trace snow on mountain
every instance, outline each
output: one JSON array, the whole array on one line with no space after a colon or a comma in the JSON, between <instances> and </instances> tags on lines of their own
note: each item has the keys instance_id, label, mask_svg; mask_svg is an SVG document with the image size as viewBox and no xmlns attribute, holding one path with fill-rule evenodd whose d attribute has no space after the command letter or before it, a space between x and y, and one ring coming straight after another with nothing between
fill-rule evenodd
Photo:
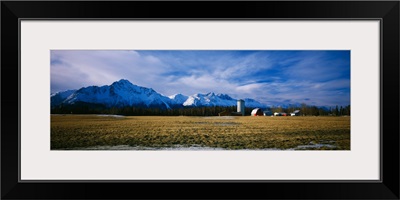
<instances>
[{"instance_id":1,"label":"snow on mountain","mask_svg":"<svg viewBox=\"0 0 400 200\"><path fill-rule=\"evenodd\" d=\"M95 86L91 86L82 88L76 91L72 94L67 97L62 103L67 104L73 104L77 102L81 102L101 104L111 107L115 106L116 107L131 106L135 105L149 107L157 107L170 108L169 104L172 103L170 99L158 93L152 89L139 86L135 85L131 83L127 80L122 79L115 82L110 85L100 86L102 87Z\"/></svg>"},{"instance_id":2,"label":"snow on mountain","mask_svg":"<svg viewBox=\"0 0 400 200\"><path fill-rule=\"evenodd\" d=\"M65 91L59 92L51 94L51 105L57 105L61 104L64 100L76 91L77 90L67 90Z\"/></svg>"},{"instance_id":3,"label":"snow on mountain","mask_svg":"<svg viewBox=\"0 0 400 200\"><path fill-rule=\"evenodd\" d=\"M211 93L203 94L196 94L189 96L185 102L182 104L185 106L194 106L198 107L203 106L236 106L237 104L237 99L233 99L233 98L226 94L217 94L210 92ZM252 99L245 99L245 106L248 107L260 107L262 108L266 106Z\"/></svg>"},{"instance_id":4,"label":"snow on mountain","mask_svg":"<svg viewBox=\"0 0 400 200\"><path fill-rule=\"evenodd\" d=\"M179 105L183 105L183 104L188 98L189 97L181 94L174 94L176 95L172 95L168 97L174 102L172 103Z\"/></svg>"},{"instance_id":5,"label":"snow on mountain","mask_svg":"<svg viewBox=\"0 0 400 200\"><path fill-rule=\"evenodd\" d=\"M167 97L160 94L153 90L154 89L138 86L133 84L127 80L122 79L109 85L84 87L77 90L70 90L56 93L51 95L51 103L52 107L62 104L69 104L71 105L80 102L97 104L101 104L110 107L138 106L147 107L155 107L166 108L188 106L202 107L203 106L236 106L238 101L226 94L216 94L212 92L205 94L195 94L190 96L186 96L182 94L178 94ZM266 106L252 99L245 99L245 107L264 107Z\"/></svg>"},{"instance_id":6,"label":"snow on mountain","mask_svg":"<svg viewBox=\"0 0 400 200\"><path fill-rule=\"evenodd\" d=\"M203 106L229 106L236 105L236 100L222 98L214 93L210 92L211 93L203 94L196 94L189 96L187 100L182 104L185 106L198 106L196 107Z\"/></svg>"},{"instance_id":7,"label":"snow on mountain","mask_svg":"<svg viewBox=\"0 0 400 200\"><path fill-rule=\"evenodd\" d=\"M224 94L217 94L216 96L223 100L235 100L236 102L236 100L229 96L230 95Z\"/></svg>"}]
</instances>

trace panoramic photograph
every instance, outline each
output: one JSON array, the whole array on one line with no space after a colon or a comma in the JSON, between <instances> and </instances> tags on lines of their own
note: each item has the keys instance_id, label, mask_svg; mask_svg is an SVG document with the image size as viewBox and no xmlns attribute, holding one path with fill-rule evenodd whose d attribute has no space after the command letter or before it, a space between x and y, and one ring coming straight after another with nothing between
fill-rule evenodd
<instances>
[{"instance_id":1,"label":"panoramic photograph","mask_svg":"<svg viewBox=\"0 0 400 200\"><path fill-rule=\"evenodd\" d=\"M50 50L50 56L50 142L51 150L78 150L199 151L247 150L272 151L350 150L350 54L350 50Z\"/></svg>"}]
</instances>

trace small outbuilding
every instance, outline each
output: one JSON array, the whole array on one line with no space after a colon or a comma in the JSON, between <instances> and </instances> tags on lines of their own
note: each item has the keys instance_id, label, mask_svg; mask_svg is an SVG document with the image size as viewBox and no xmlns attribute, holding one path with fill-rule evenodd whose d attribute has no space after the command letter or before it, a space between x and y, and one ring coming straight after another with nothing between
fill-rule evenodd
<instances>
[{"instance_id":1,"label":"small outbuilding","mask_svg":"<svg viewBox=\"0 0 400 200\"><path fill-rule=\"evenodd\" d=\"M252 110L251 115L252 116L263 116L263 112L260 108L256 108Z\"/></svg>"},{"instance_id":2,"label":"small outbuilding","mask_svg":"<svg viewBox=\"0 0 400 200\"><path fill-rule=\"evenodd\" d=\"M274 116L287 116L287 113L285 113L281 112L281 113L276 112L275 111Z\"/></svg>"},{"instance_id":3,"label":"small outbuilding","mask_svg":"<svg viewBox=\"0 0 400 200\"><path fill-rule=\"evenodd\" d=\"M265 116L271 116L274 114L270 111L264 111L263 114Z\"/></svg>"},{"instance_id":4,"label":"small outbuilding","mask_svg":"<svg viewBox=\"0 0 400 200\"><path fill-rule=\"evenodd\" d=\"M227 111L224 111L217 114L220 116L231 116L231 112Z\"/></svg>"},{"instance_id":5,"label":"small outbuilding","mask_svg":"<svg viewBox=\"0 0 400 200\"><path fill-rule=\"evenodd\" d=\"M300 110L295 110L294 112L290 113L290 116L300 116Z\"/></svg>"}]
</instances>

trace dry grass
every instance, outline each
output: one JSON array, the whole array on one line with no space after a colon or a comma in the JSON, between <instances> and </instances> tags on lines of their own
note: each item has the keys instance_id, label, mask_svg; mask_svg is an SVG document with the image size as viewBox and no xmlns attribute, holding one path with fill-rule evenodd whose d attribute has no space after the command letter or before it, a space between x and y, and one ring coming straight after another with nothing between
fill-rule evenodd
<instances>
[{"instance_id":1,"label":"dry grass","mask_svg":"<svg viewBox=\"0 0 400 200\"><path fill-rule=\"evenodd\" d=\"M286 149L295 148L300 145L319 144L330 144L335 146L326 146L316 149L329 149L350 150L350 117L253 117L249 116L241 117L190 117L182 116L178 117L156 116L136 116L119 118L90 115L51 115L51 149L76 149L94 146L113 145L124 145L148 147L165 147L197 145L230 149L260 149L271 148Z\"/></svg>"}]
</instances>

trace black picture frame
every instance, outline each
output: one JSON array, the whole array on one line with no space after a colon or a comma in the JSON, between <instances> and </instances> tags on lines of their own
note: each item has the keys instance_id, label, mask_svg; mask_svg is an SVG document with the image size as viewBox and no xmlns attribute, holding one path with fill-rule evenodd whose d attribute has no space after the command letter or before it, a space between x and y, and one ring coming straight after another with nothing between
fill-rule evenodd
<instances>
[{"instance_id":1,"label":"black picture frame","mask_svg":"<svg viewBox=\"0 0 400 200\"><path fill-rule=\"evenodd\" d=\"M135 1L88 1L84 2L76 1L1 1L1 147L1 199L183 199L198 199L213 198L236 199L393 199L399 199L399 71L399 1L273 1L256 1L252 2L232 1L213 2L209 1L196 2L182 1L170 2L162 1L158 2L152 1L143 2ZM283 181L267 182L259 181L255 182L235 181L202 181L104 182L19 182L19 142L18 134L20 130L19 123L20 104L19 95L19 23L21 18L26 19L178 19L285 19L336 19L340 20L353 19L381 19L381 118L382 144L381 168L382 180L377 182L360 181L354 182L289 182Z\"/></svg>"}]
</instances>

